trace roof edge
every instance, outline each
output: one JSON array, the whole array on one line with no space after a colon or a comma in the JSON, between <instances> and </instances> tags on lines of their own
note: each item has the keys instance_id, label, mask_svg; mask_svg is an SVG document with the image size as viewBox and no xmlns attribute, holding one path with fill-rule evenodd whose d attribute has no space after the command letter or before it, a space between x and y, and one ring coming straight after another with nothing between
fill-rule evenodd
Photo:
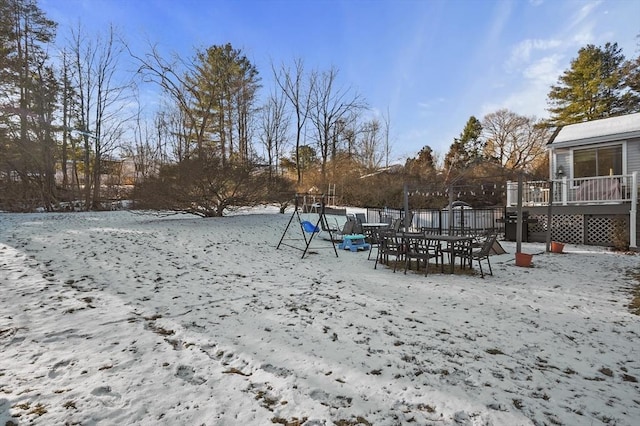
<instances>
[{"instance_id":1,"label":"roof edge","mask_svg":"<svg viewBox=\"0 0 640 426\"><path fill-rule=\"evenodd\" d=\"M559 133L564 126L565 125L560 125L558 126L557 126L550 138L546 145L548 145L552 144Z\"/></svg>"}]
</instances>

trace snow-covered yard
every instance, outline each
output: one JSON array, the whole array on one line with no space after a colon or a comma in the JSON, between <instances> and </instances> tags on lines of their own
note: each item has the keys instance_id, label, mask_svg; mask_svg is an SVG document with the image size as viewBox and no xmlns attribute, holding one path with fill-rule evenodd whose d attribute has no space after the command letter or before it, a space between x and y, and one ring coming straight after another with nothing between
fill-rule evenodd
<instances>
[{"instance_id":1,"label":"snow-covered yard","mask_svg":"<svg viewBox=\"0 0 640 426\"><path fill-rule=\"evenodd\" d=\"M300 260L300 252L287 247L275 249L289 218L267 208L226 218L202 219L183 215L164 217L126 212L0 215L0 424L149 424L264 425L268 424L341 425L525 425L534 424L595 425L600 424L637 425L640 414L640 317L629 314L630 290L638 282L628 273L640 270L640 257L587 246L565 246L566 254L544 254L543 244L523 244L524 252L535 253L533 269L514 266L514 243L501 242L509 253L492 257L494 276L394 273L383 267L375 270L366 253L340 252L337 259L327 241L314 241L314 253Z\"/></svg>"}]
</instances>

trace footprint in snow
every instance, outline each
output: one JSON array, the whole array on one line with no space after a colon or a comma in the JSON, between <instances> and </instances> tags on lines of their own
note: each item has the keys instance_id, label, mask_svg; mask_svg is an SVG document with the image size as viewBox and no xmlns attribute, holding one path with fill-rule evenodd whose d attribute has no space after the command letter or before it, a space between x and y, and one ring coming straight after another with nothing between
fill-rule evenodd
<instances>
[{"instance_id":1,"label":"footprint in snow","mask_svg":"<svg viewBox=\"0 0 640 426\"><path fill-rule=\"evenodd\" d=\"M120 399L121 395L117 392L113 392L112 387L105 385L93 389L91 392L92 395L99 397L102 404L109 407L114 406L115 401Z\"/></svg>"},{"instance_id":2,"label":"footprint in snow","mask_svg":"<svg viewBox=\"0 0 640 426\"><path fill-rule=\"evenodd\" d=\"M184 365L177 366L176 376L185 381L192 384L197 385L203 384L207 380L202 377L195 376L195 369L192 367Z\"/></svg>"}]
</instances>

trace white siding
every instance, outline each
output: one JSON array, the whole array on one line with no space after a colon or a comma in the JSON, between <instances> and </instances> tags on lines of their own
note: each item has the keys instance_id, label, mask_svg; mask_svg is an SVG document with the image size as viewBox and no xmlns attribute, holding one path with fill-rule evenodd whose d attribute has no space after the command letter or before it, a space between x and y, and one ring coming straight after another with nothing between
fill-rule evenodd
<instances>
[{"instance_id":1,"label":"white siding","mask_svg":"<svg viewBox=\"0 0 640 426\"><path fill-rule=\"evenodd\" d=\"M627 149L627 173L630 174L636 171L640 171L640 138L628 140L626 145Z\"/></svg>"}]
</instances>

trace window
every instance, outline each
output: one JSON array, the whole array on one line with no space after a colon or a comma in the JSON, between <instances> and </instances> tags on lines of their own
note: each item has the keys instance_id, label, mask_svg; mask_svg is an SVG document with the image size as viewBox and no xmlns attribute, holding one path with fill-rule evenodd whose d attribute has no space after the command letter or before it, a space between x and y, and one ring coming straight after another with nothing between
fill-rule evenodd
<instances>
[{"instance_id":1,"label":"window","mask_svg":"<svg viewBox=\"0 0 640 426\"><path fill-rule=\"evenodd\" d=\"M622 145L611 146L576 150L573 151L573 169L575 178L614 175L620 175L623 173L622 160Z\"/></svg>"}]
</instances>

